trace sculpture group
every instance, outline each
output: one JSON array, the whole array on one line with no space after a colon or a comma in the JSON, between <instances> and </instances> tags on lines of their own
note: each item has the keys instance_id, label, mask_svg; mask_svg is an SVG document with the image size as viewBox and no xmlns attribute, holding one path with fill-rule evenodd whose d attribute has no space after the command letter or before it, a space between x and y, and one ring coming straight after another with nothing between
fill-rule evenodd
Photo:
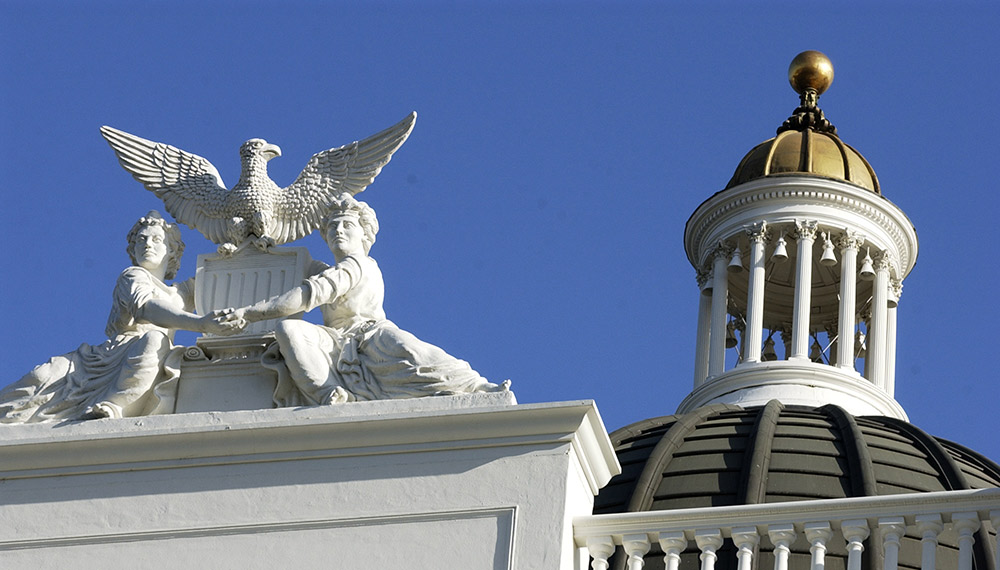
<instances>
[{"instance_id":1,"label":"sculpture group","mask_svg":"<svg viewBox=\"0 0 1000 570\"><path fill-rule=\"evenodd\" d=\"M173 412L183 348L172 345L174 332L181 329L217 335L237 335L251 322L279 318L273 341L260 362L278 375L273 403L283 406L338 404L346 402L509 390L509 381L496 385L479 376L468 364L402 330L387 319L383 309L384 285L378 265L368 254L379 228L373 209L352 197L369 185L412 130L415 113L397 125L360 142L315 154L297 181L283 191L266 177L265 161L281 151L257 138L242 145L243 175L231 191L226 191L210 163L198 156L105 127L102 131L128 172L163 199L170 214L221 245L220 253L231 254L248 242L264 250L320 229L336 263L313 262L304 281L286 292L244 307L232 307L199 315L194 310L194 279L167 284L176 274L184 248L178 228L153 211L139 219L126 236L132 265L122 272L116 284L106 332L109 340L97 345L83 344L75 351L52 358L0 392L0 423L13 423L129 417ZM324 326L289 317L318 308L322 311Z\"/></svg>"}]
</instances>

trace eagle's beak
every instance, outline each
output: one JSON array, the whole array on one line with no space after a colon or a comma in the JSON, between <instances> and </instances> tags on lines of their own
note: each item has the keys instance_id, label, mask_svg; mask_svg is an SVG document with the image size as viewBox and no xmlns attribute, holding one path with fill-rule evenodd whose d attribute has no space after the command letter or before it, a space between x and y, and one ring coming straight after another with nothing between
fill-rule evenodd
<instances>
[{"instance_id":1,"label":"eagle's beak","mask_svg":"<svg viewBox=\"0 0 1000 570\"><path fill-rule=\"evenodd\" d=\"M260 151L263 156L268 160L269 160L275 157L281 156L281 149L277 145L271 144L266 144Z\"/></svg>"}]
</instances>

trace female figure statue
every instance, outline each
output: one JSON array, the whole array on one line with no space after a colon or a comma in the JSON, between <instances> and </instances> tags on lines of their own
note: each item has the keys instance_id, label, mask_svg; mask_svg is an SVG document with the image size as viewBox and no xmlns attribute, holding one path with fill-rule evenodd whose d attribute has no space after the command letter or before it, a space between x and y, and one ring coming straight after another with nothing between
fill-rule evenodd
<instances>
[{"instance_id":1,"label":"female figure statue","mask_svg":"<svg viewBox=\"0 0 1000 570\"><path fill-rule=\"evenodd\" d=\"M223 334L238 332L246 323L220 312L203 316L193 315L193 279L172 285L165 284L164 280L173 278L179 268L184 247L178 227L165 221L158 212L152 211L137 221L128 234L128 252L133 265L120 274L113 293L113 303L106 329L108 340L95 346L84 343L76 351L52 358L0 392L0 423L36 422L67 419L117 418L172 412L181 352L171 344L176 329Z\"/></svg>"},{"instance_id":2,"label":"female figure statue","mask_svg":"<svg viewBox=\"0 0 1000 570\"><path fill-rule=\"evenodd\" d=\"M274 400L279 406L331 404L349 401L402 398L463 393L508 391L509 381L499 385L486 381L466 363L400 329L387 319L383 309L384 285L379 266L368 254L379 228L375 214L368 205L345 194L334 202L322 228L324 237L336 260L336 266L324 267L289 292L232 312L227 318L235 320L257 321L287 316L321 307L325 327L294 319L282 320L275 332L277 341L265 355L265 364L278 371L279 381Z\"/></svg>"}]
</instances>

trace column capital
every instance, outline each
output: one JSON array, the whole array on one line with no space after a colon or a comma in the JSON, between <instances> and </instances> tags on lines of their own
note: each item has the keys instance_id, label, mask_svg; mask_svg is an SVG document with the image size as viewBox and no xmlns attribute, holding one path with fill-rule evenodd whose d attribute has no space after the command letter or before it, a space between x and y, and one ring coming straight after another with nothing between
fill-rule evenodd
<instances>
[{"instance_id":1,"label":"column capital","mask_svg":"<svg viewBox=\"0 0 1000 570\"><path fill-rule=\"evenodd\" d=\"M731 256L735 249L735 246L729 243L720 240L716 246L712 250L712 256L717 259L720 258L725 258L727 259Z\"/></svg>"},{"instance_id":2,"label":"column capital","mask_svg":"<svg viewBox=\"0 0 1000 570\"><path fill-rule=\"evenodd\" d=\"M763 243L769 239L770 235L766 221L761 221L745 226L744 230L751 243Z\"/></svg>"},{"instance_id":3,"label":"column capital","mask_svg":"<svg viewBox=\"0 0 1000 570\"><path fill-rule=\"evenodd\" d=\"M842 251L851 250L858 251L867 238L859 232L850 230L846 230L843 234L838 235L834 240L836 244Z\"/></svg>"},{"instance_id":4,"label":"column capital","mask_svg":"<svg viewBox=\"0 0 1000 570\"><path fill-rule=\"evenodd\" d=\"M893 265L892 260L892 256L887 252L881 251L876 253L873 260L874 262L874 268L876 272L885 271L889 271Z\"/></svg>"},{"instance_id":5,"label":"column capital","mask_svg":"<svg viewBox=\"0 0 1000 570\"><path fill-rule=\"evenodd\" d=\"M818 233L818 222L813 220L795 220L795 229L794 234L797 239L802 240L815 240Z\"/></svg>"},{"instance_id":6,"label":"column capital","mask_svg":"<svg viewBox=\"0 0 1000 570\"><path fill-rule=\"evenodd\" d=\"M891 300L899 302L898 301L901 297L903 289L903 285L902 280L896 279L890 279L890 290L889 292Z\"/></svg>"},{"instance_id":7,"label":"column capital","mask_svg":"<svg viewBox=\"0 0 1000 570\"><path fill-rule=\"evenodd\" d=\"M712 270L708 269L700 269L696 271L696 279L699 290L705 290L711 281L712 274Z\"/></svg>"}]
</instances>

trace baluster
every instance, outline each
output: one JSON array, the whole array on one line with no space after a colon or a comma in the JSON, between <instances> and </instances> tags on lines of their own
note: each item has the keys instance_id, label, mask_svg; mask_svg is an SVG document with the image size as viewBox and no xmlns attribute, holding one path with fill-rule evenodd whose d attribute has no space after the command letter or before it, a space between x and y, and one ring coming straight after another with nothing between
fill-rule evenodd
<instances>
[{"instance_id":1,"label":"baluster","mask_svg":"<svg viewBox=\"0 0 1000 570\"><path fill-rule=\"evenodd\" d=\"M972 570L973 558L974 533L979 529L980 525L978 514L974 512L956 513L952 515L952 522L959 536L959 561L958 570Z\"/></svg>"},{"instance_id":2,"label":"baluster","mask_svg":"<svg viewBox=\"0 0 1000 570\"><path fill-rule=\"evenodd\" d=\"M995 562L994 567L1000 570L1000 510L990 511L990 518L992 527L996 534L995 544L994 552L995 550Z\"/></svg>"},{"instance_id":3,"label":"baluster","mask_svg":"<svg viewBox=\"0 0 1000 570\"><path fill-rule=\"evenodd\" d=\"M614 553L615 545L610 535L604 537L588 537L586 543L589 553L593 560L591 566L592 570L609 570L608 558Z\"/></svg>"},{"instance_id":4,"label":"baluster","mask_svg":"<svg viewBox=\"0 0 1000 570\"><path fill-rule=\"evenodd\" d=\"M774 567L775 570L787 570L790 551L790 545L794 542L796 535L793 525L789 524L787 525L773 525L768 528L768 535L774 547L774 556L775 560Z\"/></svg>"},{"instance_id":5,"label":"baluster","mask_svg":"<svg viewBox=\"0 0 1000 570\"><path fill-rule=\"evenodd\" d=\"M623 536L622 544L628 557L628 570L641 570L644 565L644 555L650 550L650 542L646 534L632 534Z\"/></svg>"},{"instance_id":6,"label":"baluster","mask_svg":"<svg viewBox=\"0 0 1000 570\"><path fill-rule=\"evenodd\" d=\"M905 532L905 520L901 517L888 517L879 519L878 524L879 530L882 537L885 555L884 562L884 570L897 570L900 541Z\"/></svg>"},{"instance_id":7,"label":"baluster","mask_svg":"<svg viewBox=\"0 0 1000 570\"><path fill-rule=\"evenodd\" d=\"M926 515L918 515L916 518L917 529L921 537L922 544L921 570L936 570L936 553L938 545L938 535L943 529L942 520L940 514L928 514Z\"/></svg>"},{"instance_id":8,"label":"baluster","mask_svg":"<svg viewBox=\"0 0 1000 570\"><path fill-rule=\"evenodd\" d=\"M714 570L716 560L717 560L716 550L722 546L723 540L720 529L705 529L696 531L695 536L695 541L701 552L700 558L702 563L701 570Z\"/></svg>"},{"instance_id":9,"label":"baluster","mask_svg":"<svg viewBox=\"0 0 1000 570\"><path fill-rule=\"evenodd\" d=\"M738 549L737 555L738 559L738 570L751 570L752 566L753 551L757 546L759 542L759 534L756 527L738 527L732 529L731 534L734 543Z\"/></svg>"},{"instance_id":10,"label":"baluster","mask_svg":"<svg viewBox=\"0 0 1000 570\"><path fill-rule=\"evenodd\" d=\"M665 570L678 570L680 562L680 553L686 549L688 542L683 532L663 532L659 534L658 541L664 553L664 560Z\"/></svg>"},{"instance_id":11,"label":"baluster","mask_svg":"<svg viewBox=\"0 0 1000 570\"><path fill-rule=\"evenodd\" d=\"M847 566L848 570L861 570L862 559L861 555L864 550L863 541L868 538L870 531L866 520L862 519L855 519L842 521L841 526L842 533L847 541L848 557L848 562Z\"/></svg>"},{"instance_id":12,"label":"baluster","mask_svg":"<svg viewBox=\"0 0 1000 570\"><path fill-rule=\"evenodd\" d=\"M833 532L828 522L815 522L813 523L807 523L804 527L805 534L811 545L810 549L811 555L811 570L824 570L825 566L825 555L827 548L827 542L833 537Z\"/></svg>"}]
</instances>

